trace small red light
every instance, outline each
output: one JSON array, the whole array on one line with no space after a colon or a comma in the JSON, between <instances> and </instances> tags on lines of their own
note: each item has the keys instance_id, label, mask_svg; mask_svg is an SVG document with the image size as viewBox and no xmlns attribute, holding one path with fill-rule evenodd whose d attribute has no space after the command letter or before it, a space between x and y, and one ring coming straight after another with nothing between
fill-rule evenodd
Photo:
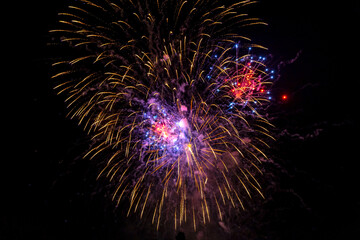
<instances>
[{"instance_id":1,"label":"small red light","mask_svg":"<svg viewBox=\"0 0 360 240\"><path fill-rule=\"evenodd\" d=\"M262 93L266 90L263 89L261 89L260 92Z\"/></svg>"},{"instance_id":2,"label":"small red light","mask_svg":"<svg viewBox=\"0 0 360 240\"><path fill-rule=\"evenodd\" d=\"M282 94L282 99L285 100L289 97L285 94L283 96Z\"/></svg>"}]
</instances>

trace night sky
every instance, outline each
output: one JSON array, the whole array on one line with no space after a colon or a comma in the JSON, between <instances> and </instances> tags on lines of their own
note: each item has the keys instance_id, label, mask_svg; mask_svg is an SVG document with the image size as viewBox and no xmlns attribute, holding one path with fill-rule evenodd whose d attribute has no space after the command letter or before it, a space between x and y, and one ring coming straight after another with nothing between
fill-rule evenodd
<instances>
[{"instance_id":1,"label":"night sky","mask_svg":"<svg viewBox=\"0 0 360 240\"><path fill-rule=\"evenodd\" d=\"M278 141L272 145L271 156L280 167L274 169L277 181L277 188L260 207L261 211L253 217L258 227L248 227L256 231L254 239L349 239L360 235L359 160L359 125L357 121L359 86L359 27L360 5L358 1L263 0L251 9L251 14L265 20L270 26L254 28L250 33L254 42L267 46L274 60L274 69L280 64L280 77L274 88L274 97L279 101L271 109L270 114L276 127L273 131ZM54 0L50 1L27 1L11 7L14 11L3 25L12 24L4 29L7 43L3 44L3 51L10 51L9 68L4 69L2 80L10 83L11 87L2 86L5 93L3 117L10 118L9 124L3 125L3 131L10 133L2 159L2 208L0 214L0 239L163 239L154 231L140 228L136 223L137 217L124 217L121 210L114 210L101 183L96 181L96 166L81 157L87 148L88 138L76 122L66 118L66 110L62 97L56 96L51 79L52 54L48 43L52 41L47 31L56 26L57 13L66 7L66 1ZM283 94L289 97L285 100L280 100Z\"/></svg>"}]
</instances>

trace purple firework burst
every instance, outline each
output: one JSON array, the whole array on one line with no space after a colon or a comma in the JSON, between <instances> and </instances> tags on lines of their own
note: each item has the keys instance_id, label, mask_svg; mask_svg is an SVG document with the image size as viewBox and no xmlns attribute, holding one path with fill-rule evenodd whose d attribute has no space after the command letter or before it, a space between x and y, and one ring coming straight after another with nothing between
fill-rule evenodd
<instances>
[{"instance_id":1,"label":"purple firework burst","mask_svg":"<svg viewBox=\"0 0 360 240\"><path fill-rule=\"evenodd\" d=\"M231 1L181 0L149 0L99 1L77 0L65 13L60 13L59 28L51 31L58 37L65 56L53 65L56 72L53 77L57 82L56 91L65 95L70 117L77 119L91 135L93 143L85 157L100 159L103 165L98 177L107 177L113 189L112 199L117 204L127 205L128 213L136 212L142 218L150 219L158 228L162 222L171 220L175 229L186 223L191 223L195 230L199 224L206 224L213 218L223 219L229 207L245 209L247 200L256 195L264 197L257 176L262 174L261 165L266 156L262 149L268 148L267 140L272 138L267 129L271 125L264 116L264 110L271 98L270 93L273 72L266 67L266 58L252 52L263 50L262 46L251 43L250 39L239 34L247 26L264 24L260 19L252 18L241 11L254 1Z\"/></svg>"}]
</instances>

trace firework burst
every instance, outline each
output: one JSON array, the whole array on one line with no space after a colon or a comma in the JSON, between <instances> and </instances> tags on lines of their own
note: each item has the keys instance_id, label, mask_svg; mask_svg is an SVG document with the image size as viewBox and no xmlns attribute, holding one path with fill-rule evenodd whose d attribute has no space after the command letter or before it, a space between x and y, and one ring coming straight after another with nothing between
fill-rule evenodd
<instances>
[{"instance_id":1,"label":"firework burst","mask_svg":"<svg viewBox=\"0 0 360 240\"><path fill-rule=\"evenodd\" d=\"M135 212L142 218L150 219L158 228L161 223L170 219L176 229L187 221L196 229L199 224L205 224L213 218L224 219L225 206L245 209L247 200L256 195L264 197L256 175L261 175L261 161L267 157L261 149L268 148L267 139L271 139L267 127L271 125L261 113L271 98L269 94L272 74L265 65L266 59L251 52L262 47L252 43L247 37L237 34L246 26L264 23L243 13L243 9L254 1L217 1L195 0L184 1L174 0L106 0L98 1L78 0L65 12L60 14L59 29L50 31L57 35L69 58L53 63L56 73L53 77L58 83L55 89L65 95L70 117L76 119L92 137L92 147L85 156L91 159L101 159L102 167L98 177L107 177L114 189L112 196L114 203L127 205L128 214Z\"/></svg>"}]
</instances>

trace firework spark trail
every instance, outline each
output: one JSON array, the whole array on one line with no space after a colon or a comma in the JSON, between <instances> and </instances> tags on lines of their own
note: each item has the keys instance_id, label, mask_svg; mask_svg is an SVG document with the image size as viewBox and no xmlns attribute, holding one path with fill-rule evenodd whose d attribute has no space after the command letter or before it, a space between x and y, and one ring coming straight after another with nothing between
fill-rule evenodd
<instances>
[{"instance_id":1,"label":"firework spark trail","mask_svg":"<svg viewBox=\"0 0 360 240\"><path fill-rule=\"evenodd\" d=\"M266 59L252 54L253 49L264 48L251 42L248 38L235 33L241 31L244 27L264 23L243 13L242 9L254 1L244 1L224 4L219 1L194 0L190 1L161 0L153 1L113 1L107 0L99 1L77 0L66 13L61 13L60 28L50 31L58 36L62 44L72 51L75 57L54 63L56 74L52 77L59 83L54 89L65 95L70 117L76 119L92 137L93 145L85 156L91 159L102 158L103 166L98 177L106 176L114 187L113 200L117 205L124 203L128 205L128 213L137 212L142 219L146 215L158 228L162 222L173 218L175 228L190 221L196 231L197 224L206 224L216 215L221 221L225 216L224 206L245 208L247 200L256 195L263 197L262 188L255 175L261 174L261 161L267 157L261 149L268 148L267 140L272 139L267 128L270 124L260 112L271 98L270 91L273 74L265 65Z\"/></svg>"}]
</instances>

